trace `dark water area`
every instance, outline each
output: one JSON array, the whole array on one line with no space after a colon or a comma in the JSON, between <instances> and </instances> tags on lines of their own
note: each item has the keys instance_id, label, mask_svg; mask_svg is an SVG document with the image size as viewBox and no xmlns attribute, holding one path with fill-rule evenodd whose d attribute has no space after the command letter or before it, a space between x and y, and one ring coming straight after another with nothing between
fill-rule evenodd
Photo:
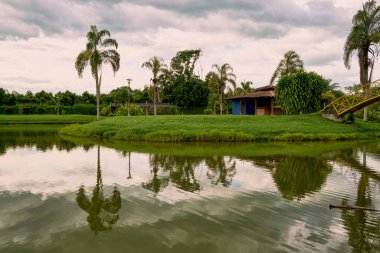
<instances>
[{"instance_id":1,"label":"dark water area","mask_svg":"<svg viewBox=\"0 0 380 253\"><path fill-rule=\"evenodd\" d=\"M59 126L0 126L0 252L380 252L380 212L340 209L329 209L329 205L352 205L380 209L380 141L360 142L300 143L182 144L160 144L93 141L59 136L57 132Z\"/></svg>"}]
</instances>

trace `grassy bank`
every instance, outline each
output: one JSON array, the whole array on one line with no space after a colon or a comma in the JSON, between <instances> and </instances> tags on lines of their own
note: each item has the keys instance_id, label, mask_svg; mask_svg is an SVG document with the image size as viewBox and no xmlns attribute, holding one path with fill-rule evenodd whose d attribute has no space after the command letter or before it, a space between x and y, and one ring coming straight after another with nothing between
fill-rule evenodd
<instances>
[{"instance_id":1,"label":"grassy bank","mask_svg":"<svg viewBox=\"0 0 380 253\"><path fill-rule=\"evenodd\" d=\"M366 123L359 120L353 124L349 125L330 121L317 114L310 115L282 116L262 116L258 117L246 116L209 116L197 115L185 116L181 115L169 116L156 116L116 117L108 118L99 122L94 122L83 125L74 125L66 127L60 130L61 134L82 137L97 137L133 141L168 142L228 142L261 141L299 141L322 140L338 140L361 139L380 137L380 124L370 122Z\"/></svg>"},{"instance_id":2,"label":"grassy bank","mask_svg":"<svg viewBox=\"0 0 380 253\"><path fill-rule=\"evenodd\" d=\"M96 120L96 116L86 115L0 115L0 124L82 124L91 122Z\"/></svg>"}]
</instances>

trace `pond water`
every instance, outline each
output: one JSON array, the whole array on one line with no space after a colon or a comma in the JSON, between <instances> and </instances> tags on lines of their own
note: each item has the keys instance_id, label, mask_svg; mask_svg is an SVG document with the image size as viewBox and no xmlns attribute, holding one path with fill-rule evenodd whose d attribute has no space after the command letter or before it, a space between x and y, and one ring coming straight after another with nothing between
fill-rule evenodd
<instances>
[{"instance_id":1,"label":"pond water","mask_svg":"<svg viewBox=\"0 0 380 253\"><path fill-rule=\"evenodd\" d=\"M273 252L380 252L380 213L360 210L329 209L329 205L355 205L380 209L380 142L299 143L295 144L277 143L245 144L157 144L102 142L58 136L56 126L0 126L0 252Z\"/></svg>"}]
</instances>

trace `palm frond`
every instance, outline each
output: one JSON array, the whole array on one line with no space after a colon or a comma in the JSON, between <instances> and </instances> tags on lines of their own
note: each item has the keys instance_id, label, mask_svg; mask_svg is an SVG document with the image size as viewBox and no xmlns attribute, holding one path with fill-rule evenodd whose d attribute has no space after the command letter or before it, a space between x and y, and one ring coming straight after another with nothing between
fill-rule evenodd
<instances>
[{"instance_id":1,"label":"palm frond","mask_svg":"<svg viewBox=\"0 0 380 253\"><path fill-rule=\"evenodd\" d=\"M85 68L88 64L91 54L91 52L87 50L84 50L77 56L75 64L75 67L78 73L78 75L81 79L83 76L83 72Z\"/></svg>"}]
</instances>

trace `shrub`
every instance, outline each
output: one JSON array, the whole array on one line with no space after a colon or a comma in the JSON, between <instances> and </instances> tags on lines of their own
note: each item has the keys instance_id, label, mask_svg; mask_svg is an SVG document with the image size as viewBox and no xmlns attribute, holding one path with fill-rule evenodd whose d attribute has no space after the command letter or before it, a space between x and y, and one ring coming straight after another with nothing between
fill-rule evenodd
<instances>
[{"instance_id":1,"label":"shrub","mask_svg":"<svg viewBox=\"0 0 380 253\"><path fill-rule=\"evenodd\" d=\"M348 114L345 114L343 118L343 122L347 124L351 124L354 123L354 115L350 113L346 113Z\"/></svg>"},{"instance_id":2,"label":"shrub","mask_svg":"<svg viewBox=\"0 0 380 253\"><path fill-rule=\"evenodd\" d=\"M205 115L209 115L213 114L213 110L208 108L209 109L205 109L204 112Z\"/></svg>"},{"instance_id":3,"label":"shrub","mask_svg":"<svg viewBox=\"0 0 380 253\"><path fill-rule=\"evenodd\" d=\"M96 105L90 104L77 104L72 107L72 113L75 114L92 115L96 115Z\"/></svg>"},{"instance_id":4,"label":"shrub","mask_svg":"<svg viewBox=\"0 0 380 253\"><path fill-rule=\"evenodd\" d=\"M109 116L111 113L111 109L109 105L102 105L100 109L100 115L105 116Z\"/></svg>"},{"instance_id":5,"label":"shrub","mask_svg":"<svg viewBox=\"0 0 380 253\"><path fill-rule=\"evenodd\" d=\"M44 114L45 112L45 108L41 107L39 107L37 111L38 111L38 114Z\"/></svg>"},{"instance_id":6,"label":"shrub","mask_svg":"<svg viewBox=\"0 0 380 253\"><path fill-rule=\"evenodd\" d=\"M30 108L28 107L23 107L22 110L22 114L30 114Z\"/></svg>"},{"instance_id":7,"label":"shrub","mask_svg":"<svg viewBox=\"0 0 380 253\"><path fill-rule=\"evenodd\" d=\"M134 104L131 104L130 107L130 115L134 116L139 115L144 115L142 108ZM119 107L115 114L117 116L128 116L128 106L123 106Z\"/></svg>"},{"instance_id":8,"label":"shrub","mask_svg":"<svg viewBox=\"0 0 380 253\"><path fill-rule=\"evenodd\" d=\"M8 114L13 114L14 112L13 107L7 107L4 109L4 113L10 115Z\"/></svg>"}]
</instances>

